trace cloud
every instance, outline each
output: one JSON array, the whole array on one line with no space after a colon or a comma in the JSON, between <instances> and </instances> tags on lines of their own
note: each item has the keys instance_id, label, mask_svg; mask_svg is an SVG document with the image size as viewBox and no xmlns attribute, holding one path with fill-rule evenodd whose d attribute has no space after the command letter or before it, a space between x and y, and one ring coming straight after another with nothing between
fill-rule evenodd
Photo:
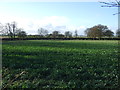
<instances>
[{"instance_id":1,"label":"cloud","mask_svg":"<svg viewBox=\"0 0 120 90\"><path fill-rule=\"evenodd\" d=\"M68 17L60 16L47 16L40 19L34 19L23 17L16 17L10 16L0 15L1 19L0 18L0 22L4 24L9 22L10 23L14 21L16 21L18 26L18 28L22 28L29 34L37 34L38 27L39 28L44 28L48 30L50 32L48 33L52 33L54 30L61 31L59 32L64 33L66 31L71 31L73 34L76 29L77 29L79 33L83 33L83 31L85 28L85 26L77 26L71 25L71 21Z\"/></svg>"},{"instance_id":2,"label":"cloud","mask_svg":"<svg viewBox=\"0 0 120 90\"><path fill-rule=\"evenodd\" d=\"M67 25L67 30L70 31L74 34L74 33L76 29L79 35L84 35L84 31L86 28L86 26L80 25L78 26L72 25L68 26Z\"/></svg>"},{"instance_id":3,"label":"cloud","mask_svg":"<svg viewBox=\"0 0 120 90\"><path fill-rule=\"evenodd\" d=\"M73 33L73 35L76 29L79 35L84 35L84 30L87 28L85 26L81 26L67 25L63 25L59 26L61 25L55 26L51 25L53 24L49 24L43 27L43 28L47 29L49 32L50 33L51 33L55 30L60 31L60 33L64 34L66 32L64 31L69 31Z\"/></svg>"},{"instance_id":4,"label":"cloud","mask_svg":"<svg viewBox=\"0 0 120 90\"><path fill-rule=\"evenodd\" d=\"M52 24L54 26L63 25L69 23L70 19L69 21L69 18L62 16L49 16L51 17L47 16L46 17L42 17L44 18L42 19L38 22L42 22L40 23L44 25L47 24Z\"/></svg>"},{"instance_id":5,"label":"cloud","mask_svg":"<svg viewBox=\"0 0 120 90\"><path fill-rule=\"evenodd\" d=\"M60 31L62 34L66 29L66 25L60 25L62 26L58 25L54 26L51 24L49 24L43 27L44 28L50 31L51 32L56 31Z\"/></svg>"}]
</instances>

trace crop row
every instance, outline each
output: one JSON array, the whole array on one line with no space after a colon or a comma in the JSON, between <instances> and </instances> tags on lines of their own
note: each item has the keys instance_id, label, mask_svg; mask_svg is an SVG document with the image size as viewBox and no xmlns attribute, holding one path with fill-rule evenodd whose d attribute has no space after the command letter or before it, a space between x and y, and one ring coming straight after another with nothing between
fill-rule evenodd
<instances>
[{"instance_id":1,"label":"crop row","mask_svg":"<svg viewBox=\"0 0 120 90\"><path fill-rule=\"evenodd\" d=\"M92 88L117 88L118 86L118 46L117 41L67 41L59 40L61 41L54 40L42 41L36 40L37 41L32 40L34 41L4 41L2 46L3 52L3 87L16 88L35 88L40 87L44 88L48 87L59 88L79 88L83 87Z\"/></svg>"}]
</instances>

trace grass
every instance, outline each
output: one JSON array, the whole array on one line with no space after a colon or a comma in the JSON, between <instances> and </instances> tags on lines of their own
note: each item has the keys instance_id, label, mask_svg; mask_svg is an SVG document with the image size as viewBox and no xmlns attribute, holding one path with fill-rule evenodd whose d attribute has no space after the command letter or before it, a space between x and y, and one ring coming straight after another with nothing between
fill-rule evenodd
<instances>
[{"instance_id":1,"label":"grass","mask_svg":"<svg viewBox=\"0 0 120 90\"><path fill-rule=\"evenodd\" d=\"M118 41L113 41L91 40L93 41L87 40L56 40L29 40L27 41L3 41L2 48L2 64L3 68L2 72L3 76L3 88L37 88L39 87L46 88L50 87L55 88L117 88L118 86Z\"/></svg>"}]
</instances>

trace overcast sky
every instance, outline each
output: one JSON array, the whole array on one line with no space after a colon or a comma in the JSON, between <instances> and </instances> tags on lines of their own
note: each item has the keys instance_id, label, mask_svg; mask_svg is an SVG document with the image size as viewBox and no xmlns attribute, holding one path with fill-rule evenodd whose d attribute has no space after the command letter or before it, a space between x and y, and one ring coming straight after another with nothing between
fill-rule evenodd
<instances>
[{"instance_id":1,"label":"overcast sky","mask_svg":"<svg viewBox=\"0 0 120 90\"><path fill-rule=\"evenodd\" d=\"M79 35L84 35L84 30L98 24L107 25L109 28L110 29L115 32L118 27L118 15L113 15L113 14L118 12L118 10L117 8L113 8L101 7L102 4L98 2L27 2L9 2L5 1L7 2L1 2L0 5L0 22L4 24L8 22L16 21L18 23L18 27L21 28L22 28L29 34L37 34L37 29L41 27L42 27L48 30L50 34L53 30L57 30L63 33L66 31L70 31L74 33L74 32L77 28Z\"/></svg>"}]
</instances>

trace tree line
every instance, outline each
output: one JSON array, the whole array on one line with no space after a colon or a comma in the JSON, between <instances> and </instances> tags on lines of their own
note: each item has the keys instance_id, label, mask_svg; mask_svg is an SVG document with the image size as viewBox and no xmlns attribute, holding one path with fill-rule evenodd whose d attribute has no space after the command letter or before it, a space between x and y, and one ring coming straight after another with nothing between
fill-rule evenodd
<instances>
[{"instance_id":1,"label":"tree line","mask_svg":"<svg viewBox=\"0 0 120 90\"><path fill-rule=\"evenodd\" d=\"M0 31L1 35L6 36L8 36L10 38L17 38L15 37L20 38L24 38L28 35L27 34L22 28L18 28L17 25L18 24L14 21L15 22L7 23L4 25L3 26L0 22Z\"/></svg>"},{"instance_id":2,"label":"tree line","mask_svg":"<svg viewBox=\"0 0 120 90\"><path fill-rule=\"evenodd\" d=\"M51 33L49 33L49 31L43 28L38 28L38 35L27 35L27 34L24 30L23 28L19 28L17 27L17 23L15 22L10 22L12 23L7 23L4 25L0 23L0 31L1 35L6 36L8 36L10 38L33 38L31 37L38 38L71 38L75 37L76 38L80 37L78 34L78 30L75 30L74 34L70 31L65 31L65 33L63 34L60 33L60 31L56 30ZM106 37L110 38L111 37L115 37L114 33L115 35L115 33L111 31L108 27L104 25L99 24L97 25L96 25L92 27L88 28L84 31L86 36L86 37L91 38L99 38ZM120 37L120 29L119 29L117 30L116 31L116 37Z\"/></svg>"}]
</instances>

